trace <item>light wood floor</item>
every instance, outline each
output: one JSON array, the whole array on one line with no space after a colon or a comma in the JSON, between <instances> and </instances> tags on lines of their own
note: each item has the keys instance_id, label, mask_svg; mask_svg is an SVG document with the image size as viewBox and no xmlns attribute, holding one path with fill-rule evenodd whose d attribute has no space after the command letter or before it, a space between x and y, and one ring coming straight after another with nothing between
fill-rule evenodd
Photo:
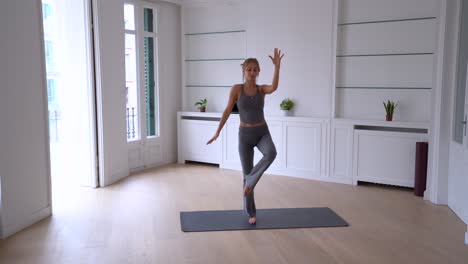
<instances>
[{"instance_id":1,"label":"light wood floor","mask_svg":"<svg viewBox=\"0 0 468 264\"><path fill-rule=\"evenodd\" d=\"M237 209L242 209L242 180L240 172L220 169L216 167L196 164L185 165L170 165L136 174L108 188L94 189L82 188L54 189L54 216L0 242L0 263L188 263L341 263L346 264L381 263L468 263L468 246L464 245L465 226L447 206L435 206L413 195L411 190L372 185L354 186L277 176L264 175L255 189L257 208L304 207L329 207L350 223L349 227L329 228L289 229L185 233L180 230L179 211Z\"/></svg>"}]
</instances>

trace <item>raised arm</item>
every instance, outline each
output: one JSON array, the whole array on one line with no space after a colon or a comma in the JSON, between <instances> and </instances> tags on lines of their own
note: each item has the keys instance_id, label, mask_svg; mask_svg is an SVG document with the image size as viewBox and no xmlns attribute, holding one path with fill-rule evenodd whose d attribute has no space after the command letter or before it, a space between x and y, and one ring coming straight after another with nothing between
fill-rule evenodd
<instances>
[{"instance_id":1,"label":"raised arm","mask_svg":"<svg viewBox=\"0 0 468 264\"><path fill-rule=\"evenodd\" d=\"M271 85L261 85L260 87L261 91L265 94L270 94L277 90L279 81L279 76L281 60L285 54L281 54L281 50L278 50L278 48L274 48L274 57L270 56L269 56L273 63L275 67L272 83Z\"/></svg>"},{"instance_id":2,"label":"raised arm","mask_svg":"<svg viewBox=\"0 0 468 264\"><path fill-rule=\"evenodd\" d=\"M233 107L237 100L238 90L237 86L235 84L231 89L227 105L224 111L223 112L221 119L219 123L218 128L215 134L206 144L210 144L218 138L221 131L228 118L231 113Z\"/></svg>"}]
</instances>

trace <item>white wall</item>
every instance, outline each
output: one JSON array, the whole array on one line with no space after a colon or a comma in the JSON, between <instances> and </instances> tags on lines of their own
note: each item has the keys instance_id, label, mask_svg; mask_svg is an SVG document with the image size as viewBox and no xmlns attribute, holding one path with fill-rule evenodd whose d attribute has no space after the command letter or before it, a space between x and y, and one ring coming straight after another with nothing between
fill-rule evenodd
<instances>
[{"instance_id":1,"label":"white wall","mask_svg":"<svg viewBox=\"0 0 468 264\"><path fill-rule=\"evenodd\" d=\"M430 168L429 171L433 170L433 175L438 175L437 179L428 183L438 187L433 187L433 199L436 203L448 205L449 190L448 186L449 178L449 147L451 139L451 116L453 113L453 107L451 107L451 100L454 95L452 89L451 78L455 72L455 66L453 63L456 56L456 32L458 20L456 20L455 1L446 1L447 6L441 0L441 17L440 21L441 41L439 49L439 58L437 58L437 62L442 69L441 74L437 79L440 84L437 84L438 90L435 91L433 98L434 105L433 110L433 131L435 138L432 149L433 163L433 168Z\"/></svg>"},{"instance_id":2,"label":"white wall","mask_svg":"<svg viewBox=\"0 0 468 264\"><path fill-rule=\"evenodd\" d=\"M180 6L165 2L160 2L158 6L159 10L159 51L159 64L160 74L159 78L160 92L160 119L161 137L163 144L162 149L163 153L164 163L171 163L177 161L177 119L176 112L181 110L182 101L181 80L182 76L181 61L181 27Z\"/></svg>"},{"instance_id":3,"label":"white wall","mask_svg":"<svg viewBox=\"0 0 468 264\"><path fill-rule=\"evenodd\" d=\"M0 10L0 33L1 37L0 46L0 125L0 179L1 183L0 216L0 237L6 237L49 215L51 202L50 195L50 173L47 119L47 105L44 55L41 16L41 0L8 0L2 2Z\"/></svg>"},{"instance_id":4,"label":"white wall","mask_svg":"<svg viewBox=\"0 0 468 264\"><path fill-rule=\"evenodd\" d=\"M319 117L331 117L331 88L332 83L333 25L333 1L327 0L294 0L290 1L276 0L256 0L247 2L245 15L238 19L247 19L247 57L258 57L261 67L261 71L258 82L271 84L274 67L268 55L272 54L275 47L280 48L285 54L281 67L279 88L275 93L267 97L265 104L265 112L269 114L280 114L279 104L284 98L288 97L295 101L294 114L298 116Z\"/></svg>"},{"instance_id":5,"label":"white wall","mask_svg":"<svg viewBox=\"0 0 468 264\"><path fill-rule=\"evenodd\" d=\"M124 33L123 0L96 0L95 5L95 25L99 33L95 38L97 81L97 99L98 125L102 126L98 128L99 154L102 166L100 166L100 186L106 186L112 184L120 179L129 175L126 133L126 124L125 120L126 112L125 75L124 40Z\"/></svg>"},{"instance_id":6,"label":"white wall","mask_svg":"<svg viewBox=\"0 0 468 264\"><path fill-rule=\"evenodd\" d=\"M274 0L256 0L254 1L235 1L227 3L215 3L184 6L183 17L184 33L214 32L236 30L245 30L245 33L239 33L238 50L245 50L245 57L255 57L259 60L261 69L258 83L265 84L271 84L274 67L267 55L272 55L274 47L280 48L285 54L282 64L278 91L267 97L265 104L265 114L270 115L280 115L279 105L282 99L289 97L296 102L295 111L295 116L324 117L331 117L331 109L332 53L333 1L325 0L296 0L292 1ZM207 97L209 102L207 109L211 112L222 112L227 102L229 90L233 84L242 82L241 60L225 62L196 63L207 70L198 70L191 61L185 72L185 84L214 85L223 85L229 87L184 87L184 98L183 109L187 111L196 110L193 105L196 100ZM214 83L206 83L205 78L196 84L197 76L210 78ZM215 53L219 47L212 43L204 49L211 50ZM190 48L186 46L186 53L184 59L190 59ZM231 47L232 43L226 40L225 46ZM235 57L231 54L225 54L228 58L237 57L237 52ZM187 35L182 41L187 42Z\"/></svg>"},{"instance_id":7,"label":"white wall","mask_svg":"<svg viewBox=\"0 0 468 264\"><path fill-rule=\"evenodd\" d=\"M182 47L183 73L182 77L183 93L183 110L196 110L194 103L204 98L208 99L207 112L222 112L226 106L230 89L234 83L242 83L242 74L240 65L246 56L246 21L245 11L238 0L231 3L211 2L200 4L183 5L182 10ZM197 61L186 61L188 60L199 60Z\"/></svg>"}]
</instances>

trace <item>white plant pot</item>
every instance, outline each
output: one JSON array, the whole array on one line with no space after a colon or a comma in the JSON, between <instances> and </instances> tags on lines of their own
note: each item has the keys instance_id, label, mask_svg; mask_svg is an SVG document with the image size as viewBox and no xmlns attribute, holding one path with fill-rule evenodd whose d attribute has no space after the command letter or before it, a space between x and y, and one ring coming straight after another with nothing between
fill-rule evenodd
<instances>
[{"instance_id":1,"label":"white plant pot","mask_svg":"<svg viewBox=\"0 0 468 264\"><path fill-rule=\"evenodd\" d=\"M281 110L281 115L284 116L291 116L291 111L289 110Z\"/></svg>"}]
</instances>

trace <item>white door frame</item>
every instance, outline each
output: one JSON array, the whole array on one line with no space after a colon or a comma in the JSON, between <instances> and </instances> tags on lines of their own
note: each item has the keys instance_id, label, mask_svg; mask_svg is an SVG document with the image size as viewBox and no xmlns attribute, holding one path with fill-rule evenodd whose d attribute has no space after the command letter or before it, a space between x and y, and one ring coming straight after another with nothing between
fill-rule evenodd
<instances>
[{"instance_id":1,"label":"white door frame","mask_svg":"<svg viewBox=\"0 0 468 264\"><path fill-rule=\"evenodd\" d=\"M463 222L468 225L468 208L467 199L468 195L464 195L468 189L468 184L464 186L468 179L462 178L468 176L468 126L465 124L461 143L454 140L454 134L455 122L464 122L460 120L457 120L455 115L458 78L459 74L466 75L464 106L464 111L465 123L468 112L468 66L466 72L458 72L461 26L462 20L462 14L461 1L457 0L452 7L451 11L456 10L455 19L455 35L453 47L455 48L453 58L449 58L450 67L454 66L451 75L447 78L450 78L449 87L451 91L450 106L450 116L449 151L448 190L448 205ZM465 244L468 244L468 227L465 233ZM460 189L456 187L461 186Z\"/></svg>"},{"instance_id":2,"label":"white door frame","mask_svg":"<svg viewBox=\"0 0 468 264\"><path fill-rule=\"evenodd\" d=\"M91 136L91 142L90 142L92 151L95 155L95 157L91 162L94 169L94 173L86 180L86 185L95 188L99 187L99 176L100 174L98 169L99 167L99 161L98 151L97 124L96 87L96 75L94 43L93 26L93 15L92 0L83 0L84 7L85 13L85 28L86 46L87 58L86 58L89 69L88 76L88 84L91 91L89 100L91 100L90 105L90 118L91 124L90 126L92 135Z\"/></svg>"},{"instance_id":3,"label":"white door frame","mask_svg":"<svg viewBox=\"0 0 468 264\"><path fill-rule=\"evenodd\" d=\"M434 54L434 75L433 82L434 84L432 97L434 105L433 112L433 119L431 123L429 138L430 147L428 153L427 183L427 187L424 195L424 199L428 200L435 204L447 204L446 199L440 199L439 172L439 166L443 157L439 156L440 150L441 125L442 103L443 71L444 72L445 45L447 13L447 0L440 1L439 15L438 18L439 23L437 43L437 50Z\"/></svg>"}]
</instances>

